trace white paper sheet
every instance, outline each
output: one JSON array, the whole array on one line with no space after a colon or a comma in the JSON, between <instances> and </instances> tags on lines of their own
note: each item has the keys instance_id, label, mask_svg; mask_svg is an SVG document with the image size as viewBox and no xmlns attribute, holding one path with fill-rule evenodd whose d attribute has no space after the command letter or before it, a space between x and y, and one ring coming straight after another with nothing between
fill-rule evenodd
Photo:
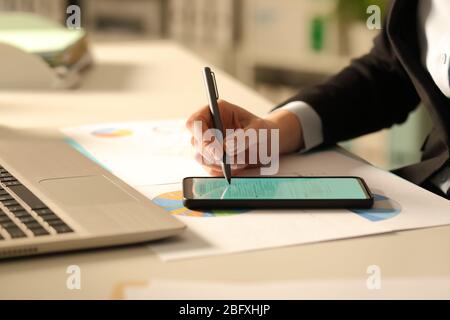
<instances>
[{"instance_id":1,"label":"white paper sheet","mask_svg":"<svg viewBox=\"0 0 450 320\"><path fill-rule=\"evenodd\" d=\"M339 210L264 210L215 212L193 212L182 207L180 180L185 176L205 175L200 166L192 160L189 150L188 135L184 130L181 122L141 122L108 125L95 125L63 130L73 145L98 161L136 189L170 212L187 225L188 229L182 235L153 244L149 247L164 260L170 260L269 248L360 236L401 230L450 224L450 202L412 184L388 172L378 169L335 150L324 151L305 155L292 155L281 159L279 175L343 175L363 177L377 198L373 209L359 211ZM102 137L91 134L105 128L119 128L133 132L138 137ZM247 174L258 174L257 170Z\"/></svg>"},{"instance_id":2,"label":"white paper sheet","mask_svg":"<svg viewBox=\"0 0 450 320\"><path fill-rule=\"evenodd\" d=\"M132 186L177 182L181 181L187 174L196 175L205 175L205 171L194 159L191 149L189 132L184 128L184 121L151 121L119 123L109 123L65 128L61 131L69 138L69 142L85 154L94 159L116 175Z\"/></svg>"}]
</instances>

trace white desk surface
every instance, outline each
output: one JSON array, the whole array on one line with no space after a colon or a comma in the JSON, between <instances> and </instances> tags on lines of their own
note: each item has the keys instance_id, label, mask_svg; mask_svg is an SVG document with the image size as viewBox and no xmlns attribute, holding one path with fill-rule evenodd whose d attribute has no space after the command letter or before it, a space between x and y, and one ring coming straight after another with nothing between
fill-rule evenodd
<instances>
[{"instance_id":1,"label":"white desk surface","mask_svg":"<svg viewBox=\"0 0 450 320\"><path fill-rule=\"evenodd\" d=\"M244 253L164 263L144 245L62 254L0 262L0 299L10 298L101 299L111 298L116 287L123 283L136 281L140 282L156 278L250 282L261 281L272 281L346 279L360 279L365 282L367 277L366 270L369 265L377 265L381 267L383 278L450 278L450 226L365 237ZM186 117L206 102L200 68L206 63L177 46L166 42L132 43L100 44L93 47L97 65L85 75L83 84L78 90L51 92L0 91L0 125L53 132L61 126L101 122ZM216 70L220 96L259 114L267 113L271 104L224 73ZM66 286L66 267L74 264L80 266L82 274L82 290L68 290Z\"/></svg>"}]
</instances>

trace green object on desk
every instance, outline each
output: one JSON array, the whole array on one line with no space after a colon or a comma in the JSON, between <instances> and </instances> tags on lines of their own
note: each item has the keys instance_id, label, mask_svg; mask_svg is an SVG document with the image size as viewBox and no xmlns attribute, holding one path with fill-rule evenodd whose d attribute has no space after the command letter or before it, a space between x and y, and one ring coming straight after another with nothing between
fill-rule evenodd
<instances>
[{"instance_id":1,"label":"green object on desk","mask_svg":"<svg viewBox=\"0 0 450 320\"><path fill-rule=\"evenodd\" d=\"M324 17L316 16L311 22L310 37L310 41L311 47L314 51L318 52L322 50L324 46L325 21Z\"/></svg>"}]
</instances>

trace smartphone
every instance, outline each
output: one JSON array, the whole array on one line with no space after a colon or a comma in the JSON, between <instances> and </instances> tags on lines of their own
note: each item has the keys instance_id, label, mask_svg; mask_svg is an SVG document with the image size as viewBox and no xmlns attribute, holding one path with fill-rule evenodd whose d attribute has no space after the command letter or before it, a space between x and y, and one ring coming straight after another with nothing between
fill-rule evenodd
<instances>
[{"instance_id":1,"label":"smartphone","mask_svg":"<svg viewBox=\"0 0 450 320\"><path fill-rule=\"evenodd\" d=\"M233 177L230 184L222 177L188 177L183 179L183 202L186 207L192 209L253 208L369 208L374 204L373 196L363 179L359 177L347 176L286 177L274 177Z\"/></svg>"}]
</instances>

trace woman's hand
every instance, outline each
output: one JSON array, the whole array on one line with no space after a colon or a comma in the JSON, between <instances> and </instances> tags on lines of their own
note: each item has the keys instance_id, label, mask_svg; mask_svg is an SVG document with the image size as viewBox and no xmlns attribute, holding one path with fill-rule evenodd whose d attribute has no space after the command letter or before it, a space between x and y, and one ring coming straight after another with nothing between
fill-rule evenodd
<instances>
[{"instance_id":1,"label":"woman's hand","mask_svg":"<svg viewBox=\"0 0 450 320\"><path fill-rule=\"evenodd\" d=\"M270 149L271 143L278 143L280 155L298 150L303 147L303 142L301 125L296 115L287 110L278 110L269 114L263 118L257 116L240 107L223 100L219 100L218 104L224 131L228 129L242 129L244 134L249 133L248 130L256 130L256 136L259 137L258 131L264 128L268 130L268 137L271 136L270 132L274 129L279 129L279 141L257 141L257 146L261 143L267 143L268 152L272 158L273 156ZM211 175L222 175L221 164L222 158L218 156L213 143L214 140L205 140L204 133L209 129L214 129L212 117L208 106L205 106L190 116L185 124L192 134L191 142L196 152L196 160L200 162ZM256 167L262 165L258 156L255 161L248 161L252 159L249 153L251 148L248 139L245 139L245 145L239 144L234 135L224 137L225 149L229 157L233 159L231 167L233 174L248 167ZM201 125L201 132L196 133L195 124ZM243 155L245 155L245 162L240 161Z\"/></svg>"}]
</instances>

